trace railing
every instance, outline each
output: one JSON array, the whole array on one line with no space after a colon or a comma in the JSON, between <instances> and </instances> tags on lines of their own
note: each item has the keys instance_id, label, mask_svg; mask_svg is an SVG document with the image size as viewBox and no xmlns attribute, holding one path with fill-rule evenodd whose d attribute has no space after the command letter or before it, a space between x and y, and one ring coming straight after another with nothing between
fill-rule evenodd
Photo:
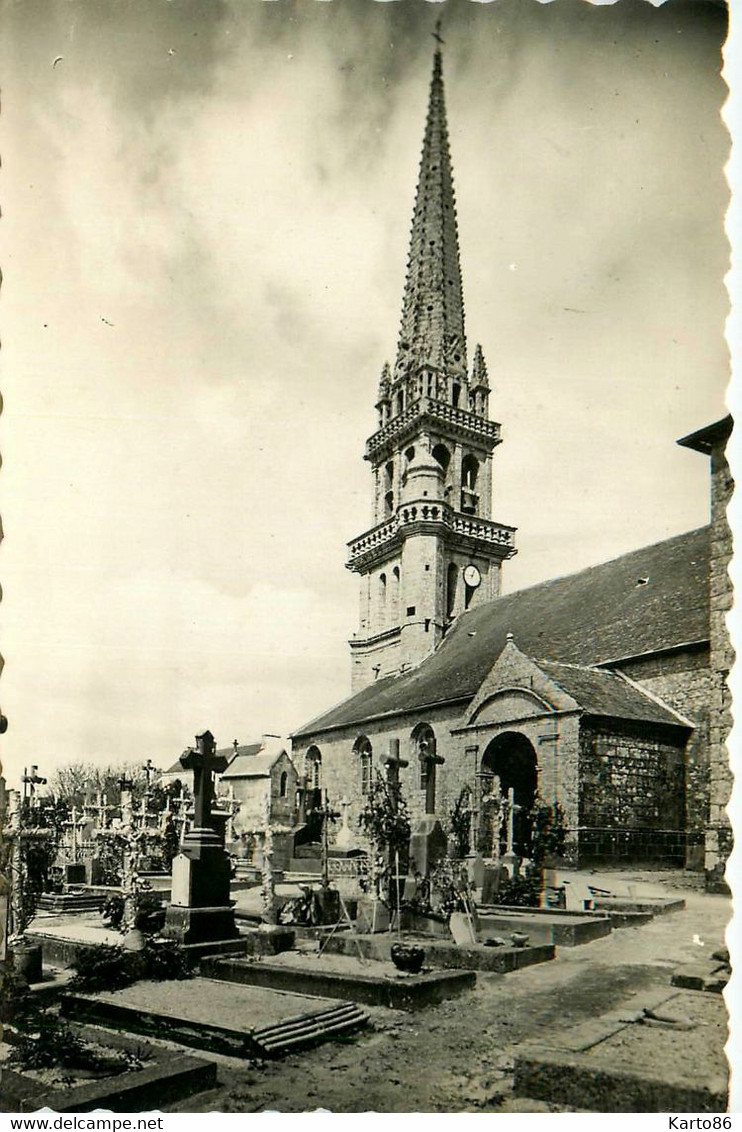
<instances>
[{"instance_id":1,"label":"railing","mask_svg":"<svg viewBox=\"0 0 742 1132\"><path fill-rule=\"evenodd\" d=\"M516 528L502 525L491 520L460 514L444 502L421 499L400 505L395 515L349 543L349 555L347 566L352 569L360 560L391 543L405 527L418 523L439 523L456 534L493 546L514 549Z\"/></svg>"},{"instance_id":2,"label":"railing","mask_svg":"<svg viewBox=\"0 0 742 1132\"><path fill-rule=\"evenodd\" d=\"M464 430L495 441L499 441L501 428L500 424L439 400L423 397L411 403L399 414L390 420L367 441L366 450L368 456L382 448L399 434L405 432L420 417L424 415L436 420L453 425Z\"/></svg>"}]
</instances>

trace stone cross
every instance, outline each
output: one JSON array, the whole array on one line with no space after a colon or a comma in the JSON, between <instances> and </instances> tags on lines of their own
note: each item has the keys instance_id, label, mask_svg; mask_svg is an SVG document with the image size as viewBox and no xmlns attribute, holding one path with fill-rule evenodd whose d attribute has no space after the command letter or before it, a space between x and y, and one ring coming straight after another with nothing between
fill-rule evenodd
<instances>
[{"instance_id":1,"label":"stone cross","mask_svg":"<svg viewBox=\"0 0 742 1132\"><path fill-rule=\"evenodd\" d=\"M506 854L512 854L514 850L514 828L515 806L515 792L513 786L508 789L508 812L507 827Z\"/></svg>"},{"instance_id":2,"label":"stone cross","mask_svg":"<svg viewBox=\"0 0 742 1132\"><path fill-rule=\"evenodd\" d=\"M516 810L521 808L515 804L515 792L513 786L508 789L508 810L507 817L506 850L502 860L509 872L511 877L517 874L519 865L517 856L514 845L514 823Z\"/></svg>"},{"instance_id":3,"label":"stone cross","mask_svg":"<svg viewBox=\"0 0 742 1132\"><path fill-rule=\"evenodd\" d=\"M27 796L32 802L35 794L35 787L38 785L46 785L47 779L37 775L38 765L32 765L29 773L26 767L22 777L23 791L23 799L25 800Z\"/></svg>"},{"instance_id":4,"label":"stone cross","mask_svg":"<svg viewBox=\"0 0 742 1132\"><path fill-rule=\"evenodd\" d=\"M391 784L398 784L399 780L399 771L409 765L407 760L402 759L399 754L400 748L400 742L398 738L390 738L389 743L389 753L385 761L385 766L387 773L387 781Z\"/></svg>"},{"instance_id":5,"label":"stone cross","mask_svg":"<svg viewBox=\"0 0 742 1132\"><path fill-rule=\"evenodd\" d=\"M126 778L122 778L119 783L121 794L120 798L121 814L121 823L126 829L131 829L133 822L132 782Z\"/></svg>"},{"instance_id":6,"label":"stone cross","mask_svg":"<svg viewBox=\"0 0 742 1132\"><path fill-rule=\"evenodd\" d=\"M214 786L213 777L214 773L222 773L228 765L228 760L224 755L217 755L214 736L208 730L196 737L196 749L190 748L181 755L180 762L184 769L194 771L194 829L211 828L211 809L214 796Z\"/></svg>"},{"instance_id":7,"label":"stone cross","mask_svg":"<svg viewBox=\"0 0 742 1132\"><path fill-rule=\"evenodd\" d=\"M73 805L70 815L70 819L63 824L70 829L70 848L72 863L77 863L78 851L78 839L77 834L80 827L84 825L84 818L80 819L78 815L77 807Z\"/></svg>"},{"instance_id":8,"label":"stone cross","mask_svg":"<svg viewBox=\"0 0 742 1132\"><path fill-rule=\"evenodd\" d=\"M165 804L160 816L160 829L162 833L167 827L168 820L171 815L171 800L169 792L165 797Z\"/></svg>"},{"instance_id":9,"label":"stone cross","mask_svg":"<svg viewBox=\"0 0 742 1132\"><path fill-rule=\"evenodd\" d=\"M329 854L329 821L333 822L341 815L330 808L327 790L324 793L324 804L316 808L315 812L322 816L323 821L322 830L322 879L321 881L323 888L329 887L329 868L328 864Z\"/></svg>"},{"instance_id":10,"label":"stone cross","mask_svg":"<svg viewBox=\"0 0 742 1132\"><path fill-rule=\"evenodd\" d=\"M354 837L349 825L349 810L351 806L351 802L348 798L344 797L338 802L342 813L342 823L336 839L336 845L342 849L347 849L352 847L354 843Z\"/></svg>"},{"instance_id":11,"label":"stone cross","mask_svg":"<svg viewBox=\"0 0 742 1132\"><path fill-rule=\"evenodd\" d=\"M148 792L150 788L152 776L155 774L155 767L153 766L151 758L148 758L143 768L146 776L147 788L146 786Z\"/></svg>"},{"instance_id":12,"label":"stone cross","mask_svg":"<svg viewBox=\"0 0 742 1132\"><path fill-rule=\"evenodd\" d=\"M234 821L236 815L239 811L241 807L240 803L235 799L234 786L230 783L228 789L228 795L227 799L229 812L228 831L229 841L235 840L236 836Z\"/></svg>"}]
</instances>

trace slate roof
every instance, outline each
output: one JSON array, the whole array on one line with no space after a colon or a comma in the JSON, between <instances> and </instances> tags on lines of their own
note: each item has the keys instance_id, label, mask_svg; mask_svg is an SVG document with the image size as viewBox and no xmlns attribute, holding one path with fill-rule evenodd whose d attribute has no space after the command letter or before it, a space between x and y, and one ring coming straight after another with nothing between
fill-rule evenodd
<instances>
[{"instance_id":1,"label":"slate roof","mask_svg":"<svg viewBox=\"0 0 742 1132\"><path fill-rule=\"evenodd\" d=\"M221 776L222 780L234 778L248 778L269 777L273 767L281 755L285 753L283 749L278 749L268 753L254 754L245 756L239 755L233 760ZM259 744L257 749L261 751L263 746Z\"/></svg>"},{"instance_id":2,"label":"slate roof","mask_svg":"<svg viewBox=\"0 0 742 1132\"><path fill-rule=\"evenodd\" d=\"M236 748L233 745L229 747L216 750L217 755L225 757L230 760L240 756L250 756L255 755L264 748L262 742L243 745ZM188 774L193 773L184 769L178 758L169 768L162 772L163 775L180 774Z\"/></svg>"},{"instance_id":3,"label":"slate roof","mask_svg":"<svg viewBox=\"0 0 742 1132\"><path fill-rule=\"evenodd\" d=\"M620 675L610 670L569 665L550 661L536 661L539 668L584 708L588 714L610 717L623 720L632 720L686 727L692 726L689 722L666 705L659 702Z\"/></svg>"},{"instance_id":4,"label":"slate roof","mask_svg":"<svg viewBox=\"0 0 742 1132\"><path fill-rule=\"evenodd\" d=\"M505 644L508 631L512 633L519 649L532 657L585 666L611 663L682 646L709 641L709 526L639 549L610 561L503 596L460 615L436 651L408 673L378 680L294 732L294 738L330 730L384 716L472 698Z\"/></svg>"}]
</instances>

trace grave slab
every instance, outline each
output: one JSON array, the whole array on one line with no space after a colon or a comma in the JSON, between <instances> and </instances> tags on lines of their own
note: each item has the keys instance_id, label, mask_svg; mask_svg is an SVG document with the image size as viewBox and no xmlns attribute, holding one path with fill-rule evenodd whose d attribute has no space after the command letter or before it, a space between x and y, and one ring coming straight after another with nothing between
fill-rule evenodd
<instances>
[{"instance_id":1,"label":"grave slab","mask_svg":"<svg viewBox=\"0 0 742 1132\"><path fill-rule=\"evenodd\" d=\"M671 979L671 984L676 987L692 990L722 994L731 976L729 964L712 959L708 960L682 965L674 970Z\"/></svg>"},{"instance_id":2,"label":"grave slab","mask_svg":"<svg viewBox=\"0 0 742 1132\"><path fill-rule=\"evenodd\" d=\"M607 897L596 897L593 902L594 910L602 912L651 913L653 915L660 915L685 910L685 899L679 898L654 896L644 897Z\"/></svg>"},{"instance_id":3,"label":"grave slab","mask_svg":"<svg viewBox=\"0 0 742 1132\"><path fill-rule=\"evenodd\" d=\"M355 1002L411 1011L454 997L474 987L475 973L468 971L434 972L417 975L403 975L389 964L369 962L364 968L359 966L357 955L328 955L305 957L300 952L284 953L269 962L223 958L203 961L202 970L210 977L248 986L288 990L300 986L305 993L335 998L346 998Z\"/></svg>"},{"instance_id":4,"label":"grave slab","mask_svg":"<svg viewBox=\"0 0 742 1132\"><path fill-rule=\"evenodd\" d=\"M115 992L104 992L93 995L71 994L62 996L62 1013L68 1017L135 1033L147 1034L188 1046L237 1057L252 1058L275 1057L294 1049L307 1047L359 1029L368 1023L367 1015L352 1002L338 1002L299 993L288 993L259 987L233 984L205 977L199 977L188 980L169 982L141 982Z\"/></svg>"},{"instance_id":5,"label":"grave slab","mask_svg":"<svg viewBox=\"0 0 742 1132\"><path fill-rule=\"evenodd\" d=\"M488 946L477 944L459 947L454 943L432 937L409 935L402 936L402 942L421 946L425 952L424 966L448 970L454 969L484 973L488 972L504 974L521 968L553 959L555 955L554 944L544 943L521 947L511 946ZM335 936L327 942L327 951L351 956L357 955L359 946L364 957L379 962L389 962L392 943L399 942L397 936L383 935L352 935L347 934Z\"/></svg>"},{"instance_id":6,"label":"grave slab","mask_svg":"<svg viewBox=\"0 0 742 1132\"><path fill-rule=\"evenodd\" d=\"M613 929L610 915L581 914L557 909L519 908L508 906L480 906L477 911L480 928L479 934L480 940L488 935L504 935L514 931L523 932L535 943L551 943L563 947L578 946L609 935Z\"/></svg>"},{"instance_id":7,"label":"grave slab","mask_svg":"<svg viewBox=\"0 0 742 1132\"><path fill-rule=\"evenodd\" d=\"M145 1045L144 1050L154 1061L139 1070L63 1089L52 1089L20 1070L3 1067L0 1076L0 1111L30 1113L46 1107L60 1113L89 1112L100 1108L122 1113L157 1109L164 1103L180 1100L214 1087L216 1083L216 1063L196 1057L160 1050ZM101 1029L90 1031L83 1027L74 1027L82 1038L119 1049L142 1050L142 1043Z\"/></svg>"},{"instance_id":8,"label":"grave slab","mask_svg":"<svg viewBox=\"0 0 742 1132\"><path fill-rule=\"evenodd\" d=\"M614 1012L537 1043L526 1043L515 1051L514 1094L596 1112L664 1112L720 1113L727 1110L728 1069L723 1047L727 1039L727 1012L719 996L693 992L664 990L641 1008L633 1003L627 1010Z\"/></svg>"}]
</instances>

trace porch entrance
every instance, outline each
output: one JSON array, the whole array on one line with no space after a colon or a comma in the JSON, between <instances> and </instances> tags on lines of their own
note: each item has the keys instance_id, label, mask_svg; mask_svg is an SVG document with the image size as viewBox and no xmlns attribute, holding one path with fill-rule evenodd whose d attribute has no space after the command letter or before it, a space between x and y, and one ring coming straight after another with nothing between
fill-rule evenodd
<instances>
[{"instance_id":1,"label":"porch entrance","mask_svg":"<svg viewBox=\"0 0 742 1132\"><path fill-rule=\"evenodd\" d=\"M496 828L500 823L499 816L512 788L514 796L513 849L518 856L529 857L531 846L531 827L528 815L535 801L538 783L537 757L535 749L525 735L515 732L506 732L493 739L487 746L481 759L479 780L479 827L478 850L485 856L497 855ZM502 823L499 835L499 855L506 852L506 823Z\"/></svg>"}]
</instances>

